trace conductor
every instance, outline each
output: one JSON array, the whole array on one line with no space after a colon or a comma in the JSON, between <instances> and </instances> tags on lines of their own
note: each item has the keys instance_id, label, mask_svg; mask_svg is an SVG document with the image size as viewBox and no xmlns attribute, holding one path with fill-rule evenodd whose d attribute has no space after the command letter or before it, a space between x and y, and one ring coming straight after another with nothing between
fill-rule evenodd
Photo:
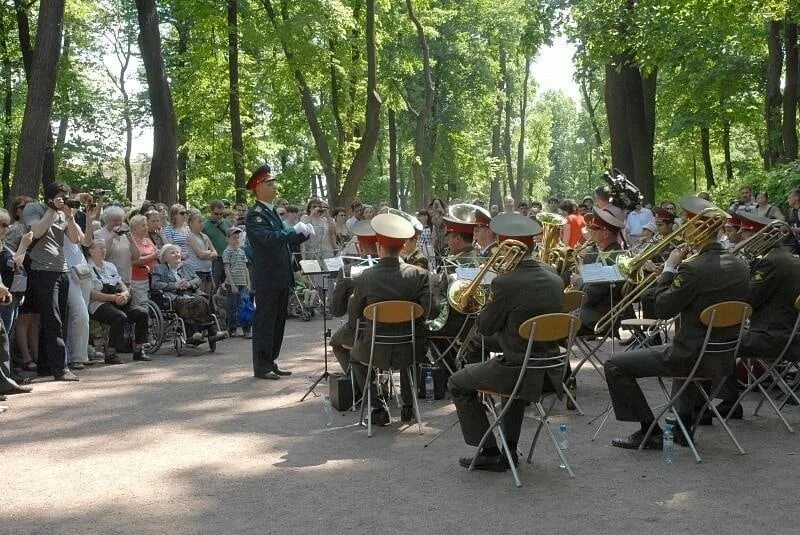
<instances>
[{"instance_id":1,"label":"conductor","mask_svg":"<svg viewBox=\"0 0 800 535\"><path fill-rule=\"evenodd\" d=\"M277 184L269 165L265 164L254 171L246 186L252 191L258 201L249 210L246 217L246 230L253 257L252 280L256 307L252 330L253 370L255 378L275 380L292 373L278 368L276 361L280 353L284 332L290 289L294 281L289 246L306 241L313 232L313 228L301 222L296 224L293 229L287 229L278 215L273 204L277 194Z\"/></svg>"}]
</instances>

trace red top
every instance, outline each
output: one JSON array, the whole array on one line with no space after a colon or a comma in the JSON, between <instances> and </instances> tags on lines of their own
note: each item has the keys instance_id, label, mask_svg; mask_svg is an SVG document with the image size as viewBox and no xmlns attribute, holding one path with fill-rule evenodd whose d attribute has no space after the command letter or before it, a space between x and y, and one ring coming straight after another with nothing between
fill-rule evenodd
<instances>
[{"instance_id":1,"label":"red top","mask_svg":"<svg viewBox=\"0 0 800 535\"><path fill-rule=\"evenodd\" d=\"M154 258L145 265L132 265L132 271L131 280L136 281L148 281L148 270L153 271L158 264L157 258ZM134 240L141 256L148 256L156 252L156 247L150 238L145 238L141 241Z\"/></svg>"},{"instance_id":2,"label":"red top","mask_svg":"<svg viewBox=\"0 0 800 535\"><path fill-rule=\"evenodd\" d=\"M585 219L581 215L575 214L571 214L567 216L567 223L570 229L569 243L567 244L571 249L583 239L582 229L587 225Z\"/></svg>"}]
</instances>

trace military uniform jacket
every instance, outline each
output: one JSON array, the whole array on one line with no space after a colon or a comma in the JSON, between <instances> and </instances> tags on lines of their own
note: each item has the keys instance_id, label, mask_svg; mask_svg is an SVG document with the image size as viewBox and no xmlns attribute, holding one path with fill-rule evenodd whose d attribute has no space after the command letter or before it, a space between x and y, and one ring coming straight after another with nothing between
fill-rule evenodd
<instances>
[{"instance_id":1,"label":"military uniform jacket","mask_svg":"<svg viewBox=\"0 0 800 535\"><path fill-rule=\"evenodd\" d=\"M517 366L522 365L527 347L527 340L520 337L518 333L520 325L530 318L540 315L561 312L563 305L563 282L550 266L531 258L521 261L515 270L495 277L491 284L490 300L477 317L477 329L480 334L495 337L503 351L502 362L508 365ZM532 392L541 390L545 373L535 375L528 371L523 389L525 399L532 399L536 396ZM557 355L559 351L557 343L535 343L532 348L531 357L544 357ZM561 385L562 369L555 369L549 374L553 385Z\"/></svg>"},{"instance_id":2,"label":"military uniform jacket","mask_svg":"<svg viewBox=\"0 0 800 535\"><path fill-rule=\"evenodd\" d=\"M296 233L293 229L286 229L283 222L274 210L269 210L262 202L257 202L248 212L246 218L246 226L247 238L251 249L253 262L252 275L252 286L254 291L264 290L287 289L293 286L294 282L291 257L289 245L301 243L308 239L305 235Z\"/></svg>"},{"instance_id":3,"label":"military uniform jacket","mask_svg":"<svg viewBox=\"0 0 800 535\"><path fill-rule=\"evenodd\" d=\"M418 247L415 247L414 251L412 251L405 259L405 263L416 266L424 270L429 270L429 261L427 257L420 251Z\"/></svg>"},{"instance_id":4,"label":"military uniform jacket","mask_svg":"<svg viewBox=\"0 0 800 535\"><path fill-rule=\"evenodd\" d=\"M725 301L734 300L747 301L749 274L748 266L740 259L724 252L719 243L713 243L705 248L694 258L681 264L677 273L663 272L656 283L655 298L655 309L658 319L668 319L680 314L680 323L666 357L668 361L690 370L702 347L707 328L700 322L700 314L706 307ZM733 355L712 354L705 356L699 372L714 377L729 375L733 370ZM716 329L712 335L711 341L729 340L737 334L738 326L724 329Z\"/></svg>"},{"instance_id":5,"label":"military uniform jacket","mask_svg":"<svg viewBox=\"0 0 800 535\"><path fill-rule=\"evenodd\" d=\"M425 353L425 338L427 332L424 325L424 320L431 307L431 298L428 273L414 266L400 263L398 258L381 258L377 265L363 271L358 278L352 279L354 291L348 305L348 314L350 318L360 318L364 326L363 336L359 336L350 357L364 363L369 362L372 330L372 323L363 318L363 311L370 304L393 300L403 300L418 303L423 307L423 313L415 326L417 341L417 361L420 362ZM384 369L391 367L397 369L411 365L412 360L412 351L410 345L400 346L376 345L373 364ZM377 329L378 334L394 335L410 333L408 324L384 325L378 324Z\"/></svg>"},{"instance_id":6,"label":"military uniform jacket","mask_svg":"<svg viewBox=\"0 0 800 535\"><path fill-rule=\"evenodd\" d=\"M593 329L598 320L611 310L613 300L614 305L619 302L623 296L623 283L619 282L612 286L607 283L599 283L583 284L580 289L587 294L587 301L581 309L580 317L582 324L588 328ZM617 242L607 248L603 253L607 253L611 251L623 251ZM633 317L633 311L629 309L618 317L618 321L625 318ZM615 256L611 255L605 260L607 265L613 265L615 262ZM596 257L587 256L585 263L591 263L596 261Z\"/></svg>"},{"instance_id":7,"label":"military uniform jacket","mask_svg":"<svg viewBox=\"0 0 800 535\"><path fill-rule=\"evenodd\" d=\"M794 305L796 299L800 293L800 260L781 247L777 247L753 264L749 287L748 301L754 307L749 330L743 342L742 356L764 357L770 359L777 358L783 349L794 326L797 316L797 311ZM800 347L796 353L800 356Z\"/></svg>"}]
</instances>

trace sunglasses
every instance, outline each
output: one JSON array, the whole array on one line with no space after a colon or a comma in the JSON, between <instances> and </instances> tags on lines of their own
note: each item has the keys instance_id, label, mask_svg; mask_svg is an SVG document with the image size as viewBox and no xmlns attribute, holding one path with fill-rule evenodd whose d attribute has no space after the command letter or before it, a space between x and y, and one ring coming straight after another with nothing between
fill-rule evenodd
<instances>
[{"instance_id":1,"label":"sunglasses","mask_svg":"<svg viewBox=\"0 0 800 535\"><path fill-rule=\"evenodd\" d=\"M187 212L185 211L180 211L182 212L178 212L178 214L183 216L187 215Z\"/></svg>"},{"instance_id":2,"label":"sunglasses","mask_svg":"<svg viewBox=\"0 0 800 535\"><path fill-rule=\"evenodd\" d=\"M5 222L0 222L0 228L7 228L11 225L9 223Z\"/></svg>"},{"instance_id":3,"label":"sunglasses","mask_svg":"<svg viewBox=\"0 0 800 535\"><path fill-rule=\"evenodd\" d=\"M285 216L286 214L286 212L284 211L279 211L277 212L279 216Z\"/></svg>"}]
</instances>

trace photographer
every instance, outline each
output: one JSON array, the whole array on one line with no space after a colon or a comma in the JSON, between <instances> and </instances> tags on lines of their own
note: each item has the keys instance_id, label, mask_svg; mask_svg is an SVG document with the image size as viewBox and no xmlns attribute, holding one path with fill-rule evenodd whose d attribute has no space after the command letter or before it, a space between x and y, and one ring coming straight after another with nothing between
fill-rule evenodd
<instances>
[{"instance_id":1,"label":"photographer","mask_svg":"<svg viewBox=\"0 0 800 535\"><path fill-rule=\"evenodd\" d=\"M131 296L127 287L122 281L113 263L105 261L107 250L105 242L101 239L94 239L89 249L91 259L90 264L93 274L89 309L92 319L110 326L109 340L105 350L105 364L124 364L117 354L117 349L123 345L125 323L132 323L134 327L133 361L151 361L142 348L147 339L148 321L147 311L142 307L131 304Z\"/></svg>"},{"instance_id":2,"label":"photographer","mask_svg":"<svg viewBox=\"0 0 800 535\"><path fill-rule=\"evenodd\" d=\"M102 218L106 226L94 232L94 239L103 239L107 249L107 260L115 265L122 281L128 286L130 285L132 266L132 260L134 256L138 257L138 251L133 241L130 237L130 230L128 225L124 224L125 212L122 207L112 205L104 208Z\"/></svg>"},{"instance_id":3,"label":"photographer","mask_svg":"<svg viewBox=\"0 0 800 535\"><path fill-rule=\"evenodd\" d=\"M63 247L65 235L77 244L81 239L81 232L74 219L73 211L81 203L68 200L70 189L64 182L55 182L45 187L45 203L28 203L23 212L23 220L33 233L34 243L29 252L30 266L27 297L34 301L33 306L41 314L41 326L39 338L40 362L39 375L52 374L56 380L77 381L78 377L68 370L66 352L66 326L65 321L68 299L69 281Z\"/></svg>"}]
</instances>

